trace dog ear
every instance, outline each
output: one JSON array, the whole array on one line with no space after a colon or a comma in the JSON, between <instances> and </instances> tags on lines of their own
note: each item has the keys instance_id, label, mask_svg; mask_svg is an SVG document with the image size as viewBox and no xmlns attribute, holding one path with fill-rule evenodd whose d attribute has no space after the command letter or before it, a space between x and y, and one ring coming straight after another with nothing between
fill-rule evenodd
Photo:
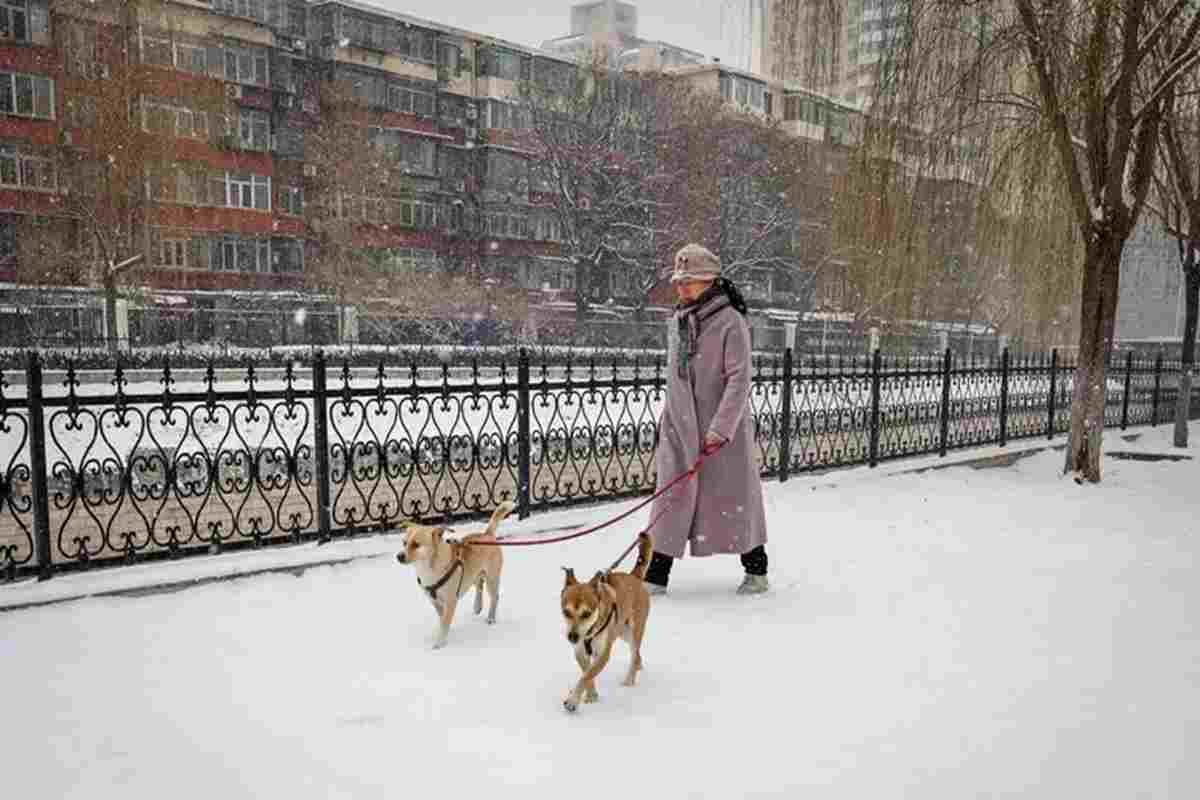
<instances>
[{"instance_id":1,"label":"dog ear","mask_svg":"<svg viewBox=\"0 0 1200 800\"><path fill-rule=\"evenodd\" d=\"M590 582L592 585L597 587L606 582L608 577L607 572L598 570Z\"/></svg>"},{"instance_id":2,"label":"dog ear","mask_svg":"<svg viewBox=\"0 0 1200 800\"><path fill-rule=\"evenodd\" d=\"M577 584L578 582L575 576L573 569L568 567L562 567L565 574L564 588Z\"/></svg>"}]
</instances>

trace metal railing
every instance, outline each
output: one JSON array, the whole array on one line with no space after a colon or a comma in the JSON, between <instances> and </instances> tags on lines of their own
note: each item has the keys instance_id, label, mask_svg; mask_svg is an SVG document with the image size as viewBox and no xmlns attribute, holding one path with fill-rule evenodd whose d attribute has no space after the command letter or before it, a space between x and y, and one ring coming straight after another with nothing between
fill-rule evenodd
<instances>
[{"instance_id":1,"label":"metal railing","mask_svg":"<svg viewBox=\"0 0 1200 800\"><path fill-rule=\"evenodd\" d=\"M655 485L654 455L665 388L662 357L598 361L545 353L536 361L522 349L513 361L483 366L477 361L432 366L391 361L369 369L329 365L320 351L304 366L264 369L181 371L164 362L160 369L44 372L41 357L32 353L22 374L0 373L0 579L225 551L346 536L388 529L404 518L449 520L485 516L501 501L515 499L521 516L558 507L645 494ZM941 357L794 358L790 349L778 357L756 359L749 405L761 475L780 480L808 472L1037 437L1050 439L1068 429L1074 366L1056 352L1047 356L961 361L948 350ZM1180 366L1128 357L1110 367L1106 407L1107 426L1156 425L1173 419ZM1200 415L1200 396L1192 397L1191 416Z\"/></svg>"}]
</instances>

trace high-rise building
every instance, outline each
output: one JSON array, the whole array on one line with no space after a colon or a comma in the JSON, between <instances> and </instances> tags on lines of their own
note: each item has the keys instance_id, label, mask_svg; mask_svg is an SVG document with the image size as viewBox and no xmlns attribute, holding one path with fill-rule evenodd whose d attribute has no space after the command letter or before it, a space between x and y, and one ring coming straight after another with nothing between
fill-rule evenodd
<instances>
[{"instance_id":1,"label":"high-rise building","mask_svg":"<svg viewBox=\"0 0 1200 800\"><path fill-rule=\"evenodd\" d=\"M645 40L639 37L637 10L633 4L612 0L597 0L571 6L571 29L568 35L543 42L540 48L546 52L575 61L598 57L611 66L619 68L662 69L688 64L702 63L707 60L705 55L659 41Z\"/></svg>"},{"instance_id":2,"label":"high-rise building","mask_svg":"<svg viewBox=\"0 0 1200 800\"><path fill-rule=\"evenodd\" d=\"M760 72L775 79L793 82L861 108L869 103L876 84L876 76L885 52L892 44L898 29L899 11L903 0L765 0L761 38L763 54L759 61Z\"/></svg>"}]
</instances>

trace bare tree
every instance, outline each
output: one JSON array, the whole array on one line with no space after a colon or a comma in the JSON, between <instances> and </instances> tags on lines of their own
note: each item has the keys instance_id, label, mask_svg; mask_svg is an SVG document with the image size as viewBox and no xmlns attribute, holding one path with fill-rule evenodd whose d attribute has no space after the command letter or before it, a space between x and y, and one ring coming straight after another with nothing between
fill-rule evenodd
<instances>
[{"instance_id":1,"label":"bare tree","mask_svg":"<svg viewBox=\"0 0 1200 800\"><path fill-rule=\"evenodd\" d=\"M664 128L657 99L664 97L665 85L661 76L614 72L600 58L580 66L567 81L551 86L530 82L520 88L520 107L525 119L516 141L531 154L531 185L558 222L563 255L570 260L575 274L577 327L586 321L593 283L607 266L633 272L638 288L648 289L647 281L655 273L655 255L666 237L671 198L667 188L677 182L660 160L660 146Z\"/></svg>"}]
</instances>

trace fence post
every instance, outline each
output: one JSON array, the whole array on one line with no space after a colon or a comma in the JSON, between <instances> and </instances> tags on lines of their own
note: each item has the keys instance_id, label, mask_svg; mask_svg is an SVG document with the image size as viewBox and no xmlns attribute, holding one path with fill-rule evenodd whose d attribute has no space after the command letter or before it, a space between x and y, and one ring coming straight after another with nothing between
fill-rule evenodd
<instances>
[{"instance_id":1,"label":"fence post","mask_svg":"<svg viewBox=\"0 0 1200 800\"><path fill-rule=\"evenodd\" d=\"M1056 380L1057 376L1057 371L1058 353L1057 348L1052 350L1050 372L1048 406L1047 435L1047 440L1052 440L1055 432L1057 388Z\"/></svg>"},{"instance_id":2,"label":"fence post","mask_svg":"<svg viewBox=\"0 0 1200 800\"><path fill-rule=\"evenodd\" d=\"M518 517L522 519L527 518L530 512L531 418L530 391L530 366L528 353L525 348L521 348L518 355L517 396L518 436L518 474L517 503Z\"/></svg>"},{"instance_id":3,"label":"fence post","mask_svg":"<svg viewBox=\"0 0 1200 800\"><path fill-rule=\"evenodd\" d=\"M1002 351L1001 358L1001 372L1000 419L1000 447L1007 446L1007 435L1009 392L1010 354L1006 346Z\"/></svg>"},{"instance_id":4,"label":"fence post","mask_svg":"<svg viewBox=\"0 0 1200 800\"><path fill-rule=\"evenodd\" d=\"M948 345L944 350L941 376L942 380L942 387L939 417L940 426L939 437L939 456L943 457L947 456L952 372L952 351Z\"/></svg>"},{"instance_id":5,"label":"fence post","mask_svg":"<svg viewBox=\"0 0 1200 800\"><path fill-rule=\"evenodd\" d=\"M43 399L43 376L40 356L35 352L29 352L26 373L27 397L29 406L30 458L34 524L34 545L38 568L38 580L43 581L52 577L53 569L49 526L48 472Z\"/></svg>"},{"instance_id":6,"label":"fence post","mask_svg":"<svg viewBox=\"0 0 1200 800\"><path fill-rule=\"evenodd\" d=\"M784 349L782 389L783 395L781 405L782 422L780 428L779 463L779 482L784 482L788 479L790 467L790 445L792 406L791 400L792 392L793 374L792 349L790 346Z\"/></svg>"},{"instance_id":7,"label":"fence post","mask_svg":"<svg viewBox=\"0 0 1200 800\"><path fill-rule=\"evenodd\" d=\"M869 436L869 467L875 467L878 463L878 458L880 427L881 351L875 348L872 360L871 409Z\"/></svg>"},{"instance_id":8,"label":"fence post","mask_svg":"<svg viewBox=\"0 0 1200 800\"><path fill-rule=\"evenodd\" d=\"M1129 351L1126 358L1121 424L1121 430L1126 430L1128 423L1128 415L1131 387L1132 361L1133 352Z\"/></svg>"},{"instance_id":9,"label":"fence post","mask_svg":"<svg viewBox=\"0 0 1200 800\"><path fill-rule=\"evenodd\" d=\"M326 357L322 349L317 349L314 355L312 376L314 393L314 430L318 511L318 524L319 542L324 543L329 541L332 527L331 512L328 432Z\"/></svg>"},{"instance_id":10,"label":"fence post","mask_svg":"<svg viewBox=\"0 0 1200 800\"><path fill-rule=\"evenodd\" d=\"M1156 358L1155 364L1154 383L1152 410L1152 426L1158 425L1158 413L1160 398L1160 391L1163 361L1163 354L1161 349Z\"/></svg>"}]
</instances>

